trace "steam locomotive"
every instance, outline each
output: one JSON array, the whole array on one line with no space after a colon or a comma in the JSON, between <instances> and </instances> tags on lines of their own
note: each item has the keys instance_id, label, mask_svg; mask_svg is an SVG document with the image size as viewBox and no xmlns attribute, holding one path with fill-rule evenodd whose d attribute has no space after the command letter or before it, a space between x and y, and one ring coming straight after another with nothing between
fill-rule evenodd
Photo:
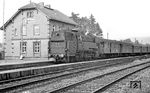
<instances>
[{"instance_id":1,"label":"steam locomotive","mask_svg":"<svg viewBox=\"0 0 150 93\"><path fill-rule=\"evenodd\" d=\"M50 45L49 47L50 47L51 58L53 58L58 62L68 62L83 61L96 59L103 58L118 57L129 56L142 55L149 54L150 52L150 46L149 46L138 44L127 43L119 41L113 40L103 39L90 34L84 35L86 34L81 34L81 31L74 29L66 29L68 30L55 31L52 33Z\"/></svg>"}]
</instances>

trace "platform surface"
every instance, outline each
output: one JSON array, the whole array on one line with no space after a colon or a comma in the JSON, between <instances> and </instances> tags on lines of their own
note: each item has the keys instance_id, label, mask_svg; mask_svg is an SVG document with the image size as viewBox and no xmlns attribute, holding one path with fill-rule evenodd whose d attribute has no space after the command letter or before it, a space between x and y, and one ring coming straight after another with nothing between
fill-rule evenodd
<instances>
[{"instance_id":1,"label":"platform surface","mask_svg":"<svg viewBox=\"0 0 150 93\"><path fill-rule=\"evenodd\" d=\"M0 66L7 65L21 64L32 63L42 62L51 61L47 59L49 58L45 58L39 59L40 58L36 59L30 59L18 60L20 59L14 60L16 59L10 60L0 60Z\"/></svg>"}]
</instances>

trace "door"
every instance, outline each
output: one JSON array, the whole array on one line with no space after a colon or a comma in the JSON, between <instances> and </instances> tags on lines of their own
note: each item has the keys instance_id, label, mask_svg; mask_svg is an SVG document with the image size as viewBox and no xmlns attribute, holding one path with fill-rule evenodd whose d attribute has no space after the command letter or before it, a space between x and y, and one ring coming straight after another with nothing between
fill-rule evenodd
<instances>
[{"instance_id":1,"label":"door","mask_svg":"<svg viewBox=\"0 0 150 93\"><path fill-rule=\"evenodd\" d=\"M34 42L33 43L33 56L36 57L40 57L41 55L41 43L38 41Z\"/></svg>"}]
</instances>

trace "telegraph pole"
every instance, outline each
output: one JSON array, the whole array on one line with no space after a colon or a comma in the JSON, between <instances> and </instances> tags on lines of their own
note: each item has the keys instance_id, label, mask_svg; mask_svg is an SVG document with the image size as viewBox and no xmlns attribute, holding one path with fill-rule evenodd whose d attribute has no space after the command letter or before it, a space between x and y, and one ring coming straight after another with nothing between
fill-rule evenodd
<instances>
[{"instance_id":1,"label":"telegraph pole","mask_svg":"<svg viewBox=\"0 0 150 93\"><path fill-rule=\"evenodd\" d=\"M4 23L5 19L4 21L5 16L4 18L5 14L5 0L3 0L3 32L4 38L5 36L5 28ZM6 46L5 42L6 44L5 38L4 39L3 37L4 46L3 44L4 48L3 46L4 53L3 57L4 55L4 60L5 58L5 46L6 48L5 44Z\"/></svg>"},{"instance_id":2,"label":"telegraph pole","mask_svg":"<svg viewBox=\"0 0 150 93\"><path fill-rule=\"evenodd\" d=\"M109 33L107 31L107 39L109 39Z\"/></svg>"},{"instance_id":3,"label":"telegraph pole","mask_svg":"<svg viewBox=\"0 0 150 93\"><path fill-rule=\"evenodd\" d=\"M5 10L5 0L3 0L3 31L5 31L4 28L4 22Z\"/></svg>"},{"instance_id":4,"label":"telegraph pole","mask_svg":"<svg viewBox=\"0 0 150 93\"><path fill-rule=\"evenodd\" d=\"M32 1L30 0L30 5Z\"/></svg>"}]
</instances>

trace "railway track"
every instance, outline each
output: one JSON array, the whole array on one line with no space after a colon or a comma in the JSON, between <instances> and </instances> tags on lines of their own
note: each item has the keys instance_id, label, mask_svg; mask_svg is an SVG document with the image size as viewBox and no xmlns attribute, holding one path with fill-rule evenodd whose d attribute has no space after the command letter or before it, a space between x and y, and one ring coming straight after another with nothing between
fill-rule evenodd
<instances>
[{"instance_id":1,"label":"railway track","mask_svg":"<svg viewBox=\"0 0 150 93\"><path fill-rule=\"evenodd\" d=\"M19 89L25 86L32 85L30 84L35 84L46 81L55 79L56 78L62 77L72 74L74 74L87 71L101 68L111 66L118 64L118 65L121 64L125 64L123 63L111 63L107 64L104 64L100 66L95 67L79 68L77 67L73 69L70 69L58 71L52 73L52 72L44 74L33 75L31 76L24 77L13 79L0 81L0 91L5 92L7 92L13 90Z\"/></svg>"},{"instance_id":2,"label":"railway track","mask_svg":"<svg viewBox=\"0 0 150 93\"><path fill-rule=\"evenodd\" d=\"M61 86L58 87L60 88L55 88L54 85L49 88L48 90L38 91L39 90L33 91L35 90L32 91L31 89L31 93L62 93L60 92L65 93L74 93L79 92L77 93L82 93L82 92L81 91L83 90L73 91L66 91L72 89L73 87L74 89L74 87L79 85L83 86L85 85L81 85L87 83L85 82L90 82L91 80L96 79L100 77L106 76L107 75L115 73L114 74L117 72L125 70L128 70L129 68L134 69L136 69L134 70L133 71L137 70L138 72L140 70L144 69L144 68L149 67L150 63L141 63L143 64L138 64L136 65L123 68L120 68L120 70L117 70L117 69L111 72L107 73L107 72L102 74L99 76L94 77L79 81L81 80L79 80L76 82L73 83L67 82L71 84L67 84L65 87L65 85ZM99 90L99 87L97 87L96 92L95 90L94 88L93 92L94 92L98 93L97 92L98 91L98 92L99 93L99 92L98 88ZM103 86L101 90L100 91L103 90L109 86L110 86L110 84L105 87ZM92 93L92 91L89 92L88 91L90 90L88 90L84 92L83 93ZM78 88L80 89L84 89L85 91L85 88ZM141 65L142 66L144 67L141 69ZM90 85L93 85L91 84L88 85L91 87ZM111 77L106 78L108 79ZM94 87L98 86L99 85L97 85ZM117 74L116 78L118 76ZM107 84L110 82L106 83ZM89 89L91 88L86 88ZM55 82L54 80L53 82ZM40 90L40 88L38 89ZM138 70L137 69L138 69L140 69ZM57 79L56 80L57 82Z\"/></svg>"},{"instance_id":3,"label":"railway track","mask_svg":"<svg viewBox=\"0 0 150 93\"><path fill-rule=\"evenodd\" d=\"M51 73L42 74L30 76L20 78L14 79L3 81L0 82L0 91L5 93L6 92L13 93L15 90L15 93L17 93L21 91L28 90L28 86L26 89L26 86L34 85L38 85L43 82L52 81L57 81L56 77L57 78L59 78L66 77L72 74L72 75L77 74L83 72L87 72L91 70L101 69L104 68L116 65L116 64L120 65L118 64L124 64L122 63L112 63L110 64L111 63L99 66L83 68L81 67L82 68L77 68L77 67L73 69L69 69L62 71L64 70L53 72L55 73L49 72ZM59 91L59 89L58 90L50 91L54 93L57 91ZM77 83L72 85L71 86L77 85L75 84L79 84ZM63 88L67 88L66 86ZM143 62L142 64L144 64ZM61 87L60 89L61 90Z\"/></svg>"},{"instance_id":4,"label":"railway track","mask_svg":"<svg viewBox=\"0 0 150 93\"><path fill-rule=\"evenodd\" d=\"M104 74L96 76L97 77L90 78L76 83L72 84L69 85L55 90L53 91L48 91L44 93L101 93L107 89L111 86L123 79L124 79L129 76L135 73L145 69L149 67L150 67L150 63L149 62L147 63L141 64L128 67L119 69L117 70L112 71L104 73Z\"/></svg>"}]
</instances>

